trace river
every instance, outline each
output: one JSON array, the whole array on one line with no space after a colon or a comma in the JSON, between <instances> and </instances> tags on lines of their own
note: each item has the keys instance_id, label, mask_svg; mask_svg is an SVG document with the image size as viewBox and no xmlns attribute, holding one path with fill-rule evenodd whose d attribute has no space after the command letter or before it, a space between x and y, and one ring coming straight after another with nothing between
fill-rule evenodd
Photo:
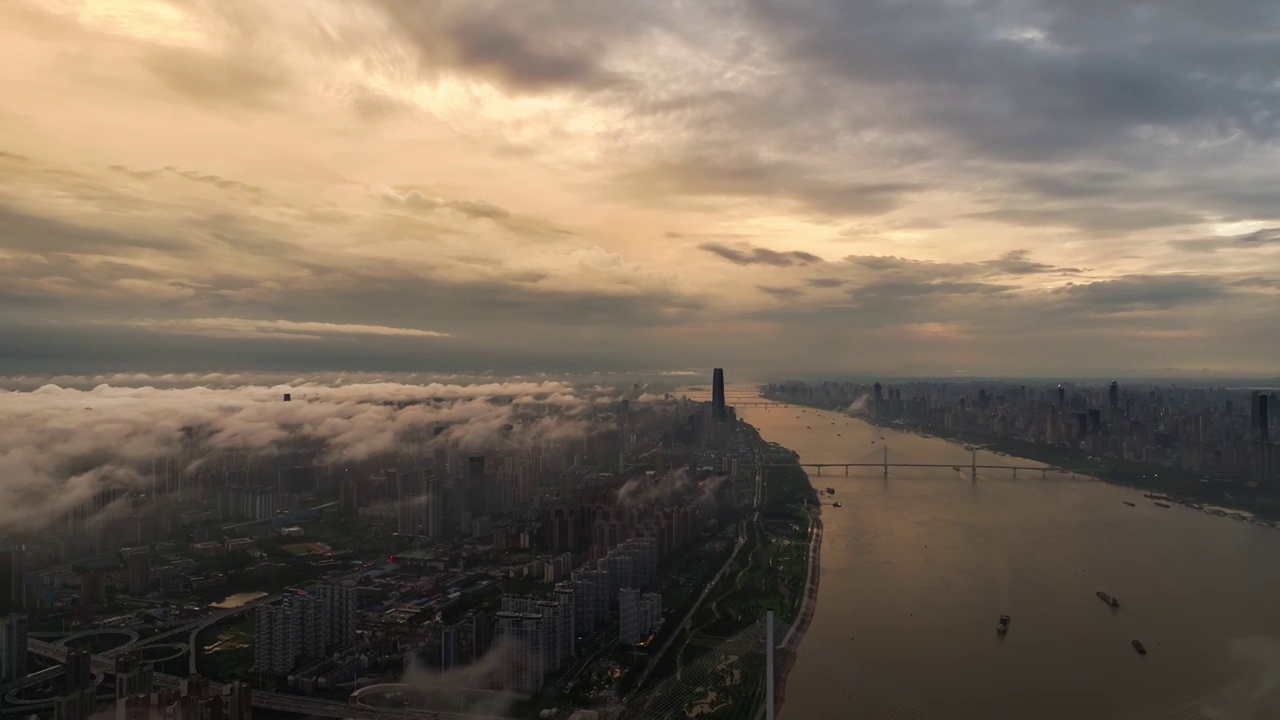
<instances>
[{"instance_id":1,"label":"river","mask_svg":"<svg viewBox=\"0 0 1280 720\"><path fill-rule=\"evenodd\" d=\"M833 487L843 508L823 507L825 529L818 606L788 682L782 720L840 717L943 717L957 720L1135 718L1172 704L1184 709L1224 702L1220 692L1193 702L1183 698L1241 678L1280 677L1280 531L1177 507L1161 510L1135 490L1063 475L980 470L976 484L968 476L969 452L956 443L878 428L840 414L803 408L742 408L738 414L769 439L794 450L807 462L874 461L887 442L891 461L955 464L964 469L891 469L887 482L878 468L810 474L816 488ZM1039 464L980 451L979 465ZM1118 597L1123 608L1112 612L1095 594L1099 589ZM1010 632L1001 639L994 630L1000 613L1011 614ZM1143 641L1150 654L1140 657L1130 643Z\"/></svg>"}]
</instances>

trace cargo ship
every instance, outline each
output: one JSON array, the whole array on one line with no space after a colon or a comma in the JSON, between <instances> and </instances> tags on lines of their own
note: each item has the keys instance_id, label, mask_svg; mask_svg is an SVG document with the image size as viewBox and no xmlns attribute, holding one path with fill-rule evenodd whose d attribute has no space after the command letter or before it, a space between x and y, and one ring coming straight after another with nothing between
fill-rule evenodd
<instances>
[{"instance_id":1,"label":"cargo ship","mask_svg":"<svg viewBox=\"0 0 1280 720\"><path fill-rule=\"evenodd\" d=\"M1130 507L1136 507L1135 503L1134 503L1130 501L1123 501L1123 505L1124 504Z\"/></svg>"},{"instance_id":2,"label":"cargo ship","mask_svg":"<svg viewBox=\"0 0 1280 720\"><path fill-rule=\"evenodd\" d=\"M1133 646L1139 655L1146 655L1147 653L1146 649L1140 641L1136 639L1131 641Z\"/></svg>"},{"instance_id":3,"label":"cargo ship","mask_svg":"<svg viewBox=\"0 0 1280 720\"><path fill-rule=\"evenodd\" d=\"M1002 635L1007 633L1011 616L1005 614L1000 615L997 627L997 633Z\"/></svg>"},{"instance_id":4,"label":"cargo ship","mask_svg":"<svg viewBox=\"0 0 1280 720\"><path fill-rule=\"evenodd\" d=\"M1097 591L1096 595L1105 603L1110 607L1118 609L1120 605L1117 598L1115 598L1103 591Z\"/></svg>"},{"instance_id":5,"label":"cargo ship","mask_svg":"<svg viewBox=\"0 0 1280 720\"><path fill-rule=\"evenodd\" d=\"M836 492L835 488L829 487L827 489L826 487L826 492L830 495L834 495Z\"/></svg>"},{"instance_id":6,"label":"cargo ship","mask_svg":"<svg viewBox=\"0 0 1280 720\"><path fill-rule=\"evenodd\" d=\"M1153 504L1157 507L1168 509L1171 507L1169 504L1161 502L1154 502Z\"/></svg>"}]
</instances>

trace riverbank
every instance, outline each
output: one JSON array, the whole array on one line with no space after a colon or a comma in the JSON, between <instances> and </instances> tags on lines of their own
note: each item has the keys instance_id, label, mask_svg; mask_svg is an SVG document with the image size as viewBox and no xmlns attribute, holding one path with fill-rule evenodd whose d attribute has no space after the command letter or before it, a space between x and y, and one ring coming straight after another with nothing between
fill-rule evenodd
<instances>
[{"instance_id":1,"label":"riverbank","mask_svg":"<svg viewBox=\"0 0 1280 720\"><path fill-rule=\"evenodd\" d=\"M1114 458L1094 458L1082 450L1041 444L1018 439L960 432L918 423L880 419L847 413L842 408L771 397L761 394L764 398L789 405L841 413L880 428L909 432L917 435L973 445L1000 455L1027 459L1080 475L1084 475L1112 485L1162 494L1167 501L1200 510L1218 508L1247 512L1257 524L1271 526L1280 521L1280 498L1238 482L1205 481L1201 473L1175 468L1156 466Z\"/></svg>"},{"instance_id":2,"label":"riverbank","mask_svg":"<svg viewBox=\"0 0 1280 720\"><path fill-rule=\"evenodd\" d=\"M811 623L816 610L821 573L820 566L823 535L823 526L819 505L811 514L810 552L804 594L798 616L778 646L775 655L775 716L780 714L785 701L787 681L789 675L795 664L800 646Z\"/></svg>"},{"instance_id":3,"label":"riverbank","mask_svg":"<svg viewBox=\"0 0 1280 720\"><path fill-rule=\"evenodd\" d=\"M670 708L686 702L686 709L706 703L705 671L689 676L688 668L704 666L725 643L733 644L745 633L761 631L763 618L771 611L782 634L775 656L775 705L781 705L781 691L816 607L822 530L818 495L792 450L764 440L756 428L744 422L739 425L741 436L756 458L756 491L743 493L742 513L735 549L680 622L669 642L661 644L640 691L628 699L626 716L641 716L651 706ZM765 709L765 653L732 651L734 681L717 688L714 701L716 717L752 719Z\"/></svg>"}]
</instances>

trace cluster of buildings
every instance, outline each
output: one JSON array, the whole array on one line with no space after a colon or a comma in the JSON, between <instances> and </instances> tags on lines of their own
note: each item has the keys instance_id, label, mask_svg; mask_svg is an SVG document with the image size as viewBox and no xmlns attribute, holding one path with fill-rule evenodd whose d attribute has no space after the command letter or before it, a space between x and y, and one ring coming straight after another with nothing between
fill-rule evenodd
<instances>
[{"instance_id":1,"label":"cluster of buildings","mask_svg":"<svg viewBox=\"0 0 1280 720\"><path fill-rule=\"evenodd\" d=\"M652 587L657 577L657 545L653 538L633 538L625 541L601 558L573 572L570 580L557 583L549 600L503 596L500 611L496 617L499 638L505 642L500 684L504 689L522 692L533 692L540 688L548 675L562 669L577 652L577 640L618 618L620 623L620 642L637 645L661 624L661 596L655 593L641 594L641 589Z\"/></svg>"},{"instance_id":2,"label":"cluster of buildings","mask_svg":"<svg viewBox=\"0 0 1280 720\"><path fill-rule=\"evenodd\" d=\"M935 382L916 381L890 385L843 382L769 384L763 391L770 398L824 407L850 409L882 421L899 421L955 433L968 433L996 439L1006 438L1086 451L1089 455L1115 458L1280 489L1280 449L1273 427L1280 400L1275 389L1180 386L1066 383L1054 384Z\"/></svg>"},{"instance_id":3,"label":"cluster of buildings","mask_svg":"<svg viewBox=\"0 0 1280 720\"><path fill-rule=\"evenodd\" d=\"M0 686L28 675L27 634L33 619L36 629L186 625L208 612L192 594L251 576L269 581L274 567L314 573L278 599L253 610L253 671L289 680L322 676L341 665L345 683L353 656L368 677L395 671L387 659L398 660L430 644L433 663L446 670L476 662L500 644L503 650L495 688L532 693L583 652L583 640L612 644L614 624L621 644L642 645L663 622L658 567L710 529L729 500L740 457L718 451L734 413L724 402L722 371L717 371L718 401L709 404L673 399L640 403L632 399L594 408L584 417L594 428L581 438L551 442L518 441L483 451L431 442L443 429L427 429L420 443L355 463L319 465L314 449L300 445L271 457L227 452L196 463L193 446L184 445L181 457L157 460L147 474L150 491L105 489L72 510L49 535L0 549ZM153 687L150 667L125 654L116 668L116 717L218 720L247 717L250 689L241 682L224 689L192 677L177 688ZM95 699L88 654L68 653L69 681L54 703L57 718L80 720L93 712ZM485 595L484 603L443 623L441 611L466 602L473 592ZM386 551L350 550L351 540L385 542ZM534 427L516 424L502 430L514 438ZM227 594L255 585L246 581Z\"/></svg>"},{"instance_id":4,"label":"cluster of buildings","mask_svg":"<svg viewBox=\"0 0 1280 720\"><path fill-rule=\"evenodd\" d=\"M193 675L180 681L177 686L153 687L150 665L140 665L135 656L125 655L117 658L115 671L116 693L114 720L251 720L253 714L251 685L237 680L223 687L218 687L202 677ZM83 720L83 716L67 717L67 720ZM55 720L62 719L55 710Z\"/></svg>"},{"instance_id":5,"label":"cluster of buildings","mask_svg":"<svg viewBox=\"0 0 1280 720\"><path fill-rule=\"evenodd\" d=\"M358 599L356 588L333 585L325 585L310 590L292 589L284 591L279 602L257 608L255 618L255 666L261 671L275 675L287 675L307 659L318 660L334 652L346 650L356 643Z\"/></svg>"}]
</instances>

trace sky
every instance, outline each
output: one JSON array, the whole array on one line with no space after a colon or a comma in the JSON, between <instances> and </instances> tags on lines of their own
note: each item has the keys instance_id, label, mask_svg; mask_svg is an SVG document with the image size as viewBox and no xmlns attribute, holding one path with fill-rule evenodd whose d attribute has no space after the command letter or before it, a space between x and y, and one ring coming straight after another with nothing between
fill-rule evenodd
<instances>
[{"instance_id":1,"label":"sky","mask_svg":"<svg viewBox=\"0 0 1280 720\"><path fill-rule=\"evenodd\" d=\"M664 0L617 3L594 0L9 0L0 4L0 375L255 371L467 372L677 372L723 365L733 378L822 372L942 375L1280 374L1280 5L1266 0Z\"/></svg>"}]
</instances>

